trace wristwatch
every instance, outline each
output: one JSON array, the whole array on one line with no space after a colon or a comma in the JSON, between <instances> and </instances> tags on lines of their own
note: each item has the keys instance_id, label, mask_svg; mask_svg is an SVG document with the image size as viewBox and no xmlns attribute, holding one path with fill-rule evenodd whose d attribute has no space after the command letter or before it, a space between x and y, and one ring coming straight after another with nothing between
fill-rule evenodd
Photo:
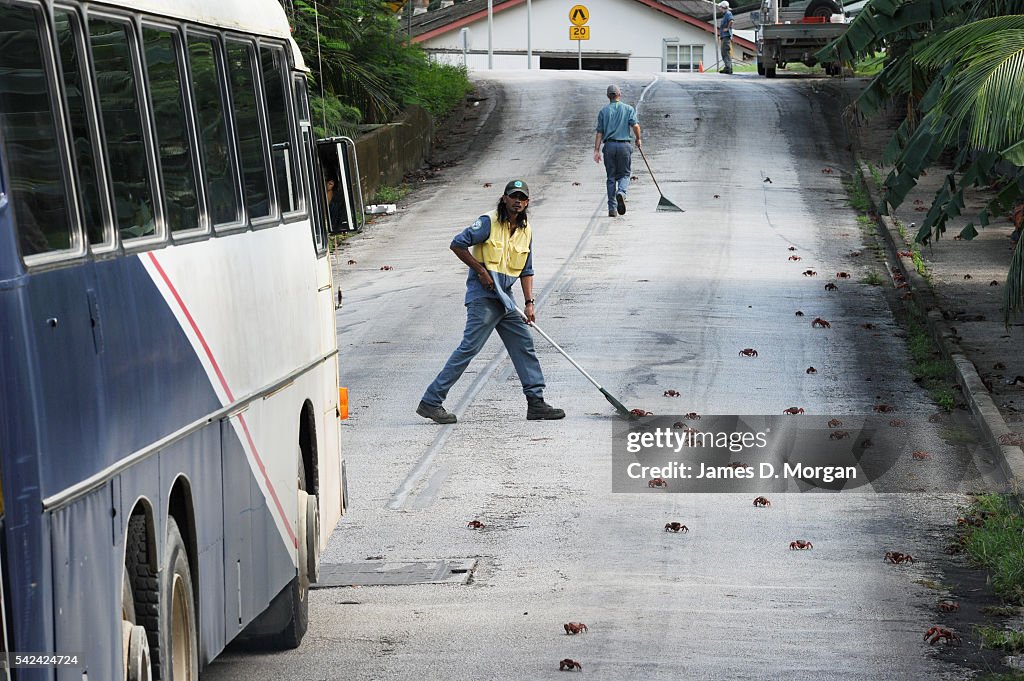
<instances>
[{"instance_id":1,"label":"wristwatch","mask_svg":"<svg viewBox=\"0 0 1024 681\"><path fill-rule=\"evenodd\" d=\"M535 304L535 299L529 299L525 300L524 304L527 305Z\"/></svg>"}]
</instances>

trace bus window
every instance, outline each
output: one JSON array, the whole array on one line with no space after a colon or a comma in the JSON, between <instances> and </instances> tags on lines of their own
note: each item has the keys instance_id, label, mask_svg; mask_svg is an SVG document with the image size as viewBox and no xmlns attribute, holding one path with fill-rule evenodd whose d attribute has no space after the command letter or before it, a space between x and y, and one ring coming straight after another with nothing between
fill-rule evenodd
<instances>
[{"instance_id":1,"label":"bus window","mask_svg":"<svg viewBox=\"0 0 1024 681\"><path fill-rule=\"evenodd\" d=\"M226 46L231 89L244 183L245 201L250 219L257 219L271 215L269 181L264 153L265 144L262 138L253 67L253 50L251 44L227 40Z\"/></svg>"},{"instance_id":2,"label":"bus window","mask_svg":"<svg viewBox=\"0 0 1024 681\"><path fill-rule=\"evenodd\" d=\"M172 233L200 228L196 178L185 114L182 86L178 61L178 37L168 31L145 27L142 32L150 96L157 136L157 145L164 186L166 221Z\"/></svg>"},{"instance_id":3,"label":"bus window","mask_svg":"<svg viewBox=\"0 0 1024 681\"><path fill-rule=\"evenodd\" d=\"M284 54L282 48L261 46L260 51L262 73L267 104L267 111L272 153L272 165L277 191L277 197L282 213L290 213L302 209L296 163L296 155L290 132L292 128L289 119L284 77Z\"/></svg>"},{"instance_id":4,"label":"bus window","mask_svg":"<svg viewBox=\"0 0 1024 681\"><path fill-rule=\"evenodd\" d=\"M90 109L86 96L82 69L84 61L79 40L82 35L82 29L78 16L71 11L54 9L57 44L62 71L62 84L68 106L68 116L69 130L76 168L85 231L91 246L95 247L113 243L112 235L106 230L101 205L99 175L97 168L97 151L89 113Z\"/></svg>"},{"instance_id":5,"label":"bus window","mask_svg":"<svg viewBox=\"0 0 1024 681\"><path fill-rule=\"evenodd\" d=\"M62 156L58 143L59 138L40 39L40 13L38 7L22 5L3 5L0 9L0 131L10 177L8 185L18 230L19 242L23 256L70 249L77 246L70 218L61 160Z\"/></svg>"},{"instance_id":6,"label":"bus window","mask_svg":"<svg viewBox=\"0 0 1024 681\"><path fill-rule=\"evenodd\" d=\"M240 222L241 217L237 183L228 140L224 101L222 97L215 54L217 45L212 38L200 37L189 37L188 42L189 62L200 140L202 165L206 181L205 187L208 209L212 224L217 225Z\"/></svg>"},{"instance_id":7,"label":"bus window","mask_svg":"<svg viewBox=\"0 0 1024 681\"><path fill-rule=\"evenodd\" d=\"M156 231L153 196L147 163L147 155L141 118L141 109L130 46L130 28L126 23L107 19L89 19L89 30L96 80L98 98L105 135L113 191L115 219L122 241L154 235Z\"/></svg>"}]
</instances>

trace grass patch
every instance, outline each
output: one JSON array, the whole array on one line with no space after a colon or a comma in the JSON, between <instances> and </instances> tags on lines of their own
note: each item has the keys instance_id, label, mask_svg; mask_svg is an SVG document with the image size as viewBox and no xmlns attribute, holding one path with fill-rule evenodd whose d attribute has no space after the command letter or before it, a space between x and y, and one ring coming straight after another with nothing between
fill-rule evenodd
<instances>
[{"instance_id":1,"label":"grass patch","mask_svg":"<svg viewBox=\"0 0 1024 681\"><path fill-rule=\"evenodd\" d=\"M410 191L410 187L405 183L396 187L385 185L378 188L374 198L373 204L392 204L397 203L407 195Z\"/></svg>"},{"instance_id":2,"label":"grass patch","mask_svg":"<svg viewBox=\"0 0 1024 681\"><path fill-rule=\"evenodd\" d=\"M862 283L873 286L879 286L885 283L885 279L876 272L870 272L861 279Z\"/></svg>"},{"instance_id":3,"label":"grass patch","mask_svg":"<svg viewBox=\"0 0 1024 681\"><path fill-rule=\"evenodd\" d=\"M947 428L940 431L940 437L949 444L956 445L966 445L976 443L977 439L974 434L967 430L956 428Z\"/></svg>"},{"instance_id":4,"label":"grass patch","mask_svg":"<svg viewBox=\"0 0 1024 681\"><path fill-rule=\"evenodd\" d=\"M956 398L949 385L954 379L954 366L952 361L936 355L937 348L922 321L911 313L906 320L908 335L907 342L912 361L910 367L911 372L929 392L932 399L943 409L952 410L956 405Z\"/></svg>"},{"instance_id":5,"label":"grass patch","mask_svg":"<svg viewBox=\"0 0 1024 681\"><path fill-rule=\"evenodd\" d=\"M860 182L854 181L844 182L844 184L848 194L851 207L862 213L866 213L872 209L872 204L866 191Z\"/></svg>"},{"instance_id":6,"label":"grass patch","mask_svg":"<svg viewBox=\"0 0 1024 681\"><path fill-rule=\"evenodd\" d=\"M988 494L978 497L967 511L968 515L988 514L981 527L971 527L967 533L964 548L968 555L978 564L990 570L993 589L1002 599L1011 604L1024 604L1024 520L1018 507L1004 495Z\"/></svg>"},{"instance_id":7,"label":"grass patch","mask_svg":"<svg viewBox=\"0 0 1024 681\"><path fill-rule=\"evenodd\" d=\"M989 626L980 626L975 628L975 631L981 641L982 648L1001 649L1013 654L1024 650L1024 631L1008 630L1004 630Z\"/></svg>"},{"instance_id":8,"label":"grass patch","mask_svg":"<svg viewBox=\"0 0 1024 681\"><path fill-rule=\"evenodd\" d=\"M1016 616L1021 610L1015 606L987 606L982 609L983 614L993 617L1007 618Z\"/></svg>"},{"instance_id":9,"label":"grass patch","mask_svg":"<svg viewBox=\"0 0 1024 681\"><path fill-rule=\"evenodd\" d=\"M882 175L881 168L869 162L867 166L873 182L877 191L882 192L884 184L884 179Z\"/></svg>"},{"instance_id":10,"label":"grass patch","mask_svg":"<svg viewBox=\"0 0 1024 681\"><path fill-rule=\"evenodd\" d=\"M1024 672L1012 671L1004 673L993 673L985 674L981 676L975 677L975 681L1024 681Z\"/></svg>"},{"instance_id":11,"label":"grass patch","mask_svg":"<svg viewBox=\"0 0 1024 681\"><path fill-rule=\"evenodd\" d=\"M857 61L854 65L854 75L857 77L872 77L878 74L884 66L888 54L884 50L874 55Z\"/></svg>"}]
</instances>

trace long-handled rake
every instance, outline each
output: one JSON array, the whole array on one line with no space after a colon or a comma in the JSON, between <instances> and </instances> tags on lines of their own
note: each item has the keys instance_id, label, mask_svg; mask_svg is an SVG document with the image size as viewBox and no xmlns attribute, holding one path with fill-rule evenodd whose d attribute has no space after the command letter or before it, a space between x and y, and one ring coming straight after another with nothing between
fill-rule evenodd
<instances>
[{"instance_id":1,"label":"long-handled rake","mask_svg":"<svg viewBox=\"0 0 1024 681\"><path fill-rule=\"evenodd\" d=\"M657 189L659 190L660 198L656 209L657 211L680 212L685 212L684 210L666 198L661 191L656 179L643 151L641 146L639 150Z\"/></svg>"},{"instance_id":2,"label":"long-handled rake","mask_svg":"<svg viewBox=\"0 0 1024 681\"><path fill-rule=\"evenodd\" d=\"M530 325L561 354L591 383L603 394L605 398L615 409L619 414L627 418L631 417L631 412L619 401L605 389L579 364L547 334L534 322ZM515 311L527 320L527 315L517 306L515 306Z\"/></svg>"}]
</instances>

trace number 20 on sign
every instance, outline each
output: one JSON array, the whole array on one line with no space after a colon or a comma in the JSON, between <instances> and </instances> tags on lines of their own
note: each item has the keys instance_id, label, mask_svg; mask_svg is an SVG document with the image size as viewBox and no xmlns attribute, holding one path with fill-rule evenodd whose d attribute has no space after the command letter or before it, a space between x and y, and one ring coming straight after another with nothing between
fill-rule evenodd
<instances>
[{"instance_id":1,"label":"number 20 on sign","mask_svg":"<svg viewBox=\"0 0 1024 681\"><path fill-rule=\"evenodd\" d=\"M570 40L590 40L590 26L569 26L569 34Z\"/></svg>"}]
</instances>

